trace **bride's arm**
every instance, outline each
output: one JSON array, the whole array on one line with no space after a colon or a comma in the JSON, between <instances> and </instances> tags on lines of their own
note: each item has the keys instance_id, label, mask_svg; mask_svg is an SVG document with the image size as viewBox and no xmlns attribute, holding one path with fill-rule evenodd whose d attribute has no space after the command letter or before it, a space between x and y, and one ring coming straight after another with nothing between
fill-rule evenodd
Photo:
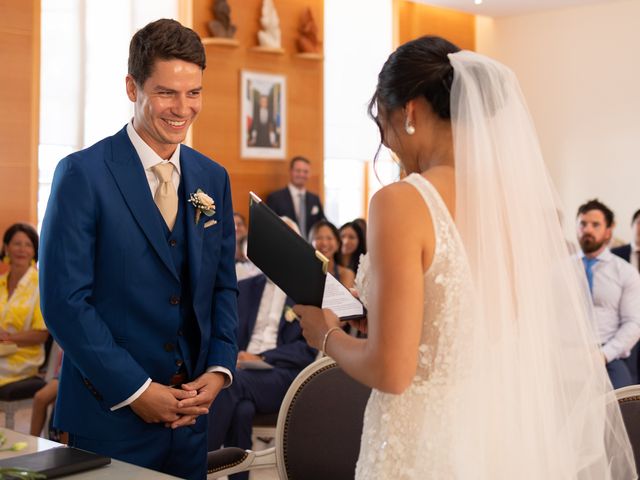
<instances>
[{"instance_id":1,"label":"bride's arm","mask_svg":"<svg viewBox=\"0 0 640 480\"><path fill-rule=\"evenodd\" d=\"M370 282L367 293L368 304L368 339L356 339L339 330L332 331L326 341L326 353L336 360L348 374L364 384L388 393L401 393L409 386L416 372L418 349L422 328L424 295L423 274L425 266L430 265L434 247L434 233L428 210L415 188L405 183L396 183L377 192L371 202L368 236L370 268L367 274ZM296 312L302 317L301 321L305 336L312 346L320 348L326 332L340 322L333 312L312 307L296 306Z\"/></svg>"}]
</instances>

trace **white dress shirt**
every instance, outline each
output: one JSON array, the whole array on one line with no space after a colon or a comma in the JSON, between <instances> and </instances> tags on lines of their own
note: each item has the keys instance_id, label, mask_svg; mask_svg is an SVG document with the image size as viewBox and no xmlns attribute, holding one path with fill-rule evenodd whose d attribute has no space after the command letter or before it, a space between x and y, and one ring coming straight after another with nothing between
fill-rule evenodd
<instances>
[{"instance_id":1,"label":"white dress shirt","mask_svg":"<svg viewBox=\"0 0 640 480\"><path fill-rule=\"evenodd\" d=\"M628 357L631 350L640 337L640 274L631 264L611 253L609 249L605 249L597 258L598 260L592 268L593 274L593 286L592 295L597 325L596 330L607 362L617 359Z\"/></svg>"},{"instance_id":2,"label":"white dress shirt","mask_svg":"<svg viewBox=\"0 0 640 480\"><path fill-rule=\"evenodd\" d=\"M286 300L286 294L271 281L267 280L261 299L254 328L246 352L257 355L268 350L274 349L277 344L277 338L279 325Z\"/></svg>"},{"instance_id":3,"label":"white dress shirt","mask_svg":"<svg viewBox=\"0 0 640 480\"><path fill-rule=\"evenodd\" d=\"M159 180L151 168L158 164L170 162L174 165L172 180L177 192L179 186L181 173L180 164L180 144L178 144L175 151L171 157L167 160L162 159L139 135L133 126L133 119L127 125L127 134L135 149L142 163L152 196L153 197L159 184ZM128 398L114 406L110 408L113 411L123 407L129 405L134 401L148 388L152 381L149 377L138 390ZM219 366L212 366L207 369L207 372L219 372L226 375L225 388L229 386L232 382L233 378L229 369Z\"/></svg>"}]
</instances>

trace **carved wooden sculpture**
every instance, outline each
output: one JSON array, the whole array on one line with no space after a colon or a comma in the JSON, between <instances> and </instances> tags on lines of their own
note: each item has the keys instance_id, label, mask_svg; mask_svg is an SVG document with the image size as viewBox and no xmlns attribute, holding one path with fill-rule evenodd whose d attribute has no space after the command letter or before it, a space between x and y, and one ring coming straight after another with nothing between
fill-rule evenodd
<instances>
[{"instance_id":1,"label":"carved wooden sculpture","mask_svg":"<svg viewBox=\"0 0 640 480\"><path fill-rule=\"evenodd\" d=\"M236 26L231 23L231 10L226 0L215 0L212 9L215 19L208 23L208 27L211 34L214 37L233 38L236 31Z\"/></svg>"}]
</instances>

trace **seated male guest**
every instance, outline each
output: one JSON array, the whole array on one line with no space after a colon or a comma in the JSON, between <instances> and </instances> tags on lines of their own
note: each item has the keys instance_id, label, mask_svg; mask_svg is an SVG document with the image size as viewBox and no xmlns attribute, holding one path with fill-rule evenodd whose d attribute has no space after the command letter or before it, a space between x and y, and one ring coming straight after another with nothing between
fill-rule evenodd
<instances>
[{"instance_id":1,"label":"seated male guest","mask_svg":"<svg viewBox=\"0 0 640 480\"><path fill-rule=\"evenodd\" d=\"M577 230L587 282L593 302L595 314L596 330L599 335L603 360L614 388L619 388L634 384L638 382L626 361L640 337L640 274L629 263L612 254L607 246L611 240L614 221L614 214L607 206L597 200L591 200L579 207L577 218Z\"/></svg>"},{"instance_id":2,"label":"seated male guest","mask_svg":"<svg viewBox=\"0 0 640 480\"><path fill-rule=\"evenodd\" d=\"M277 286L262 274L238 282L238 361L248 360L263 361L275 367L267 370L243 369L239 363L233 382L230 387L221 391L212 405L208 422L208 451L216 450L222 446L251 449L251 435L253 418L256 413L277 413L287 390L298 373L315 359L317 351L308 346L302 335L299 322L287 322L284 317L285 306L294 304ZM248 473L232 475L232 479L248 479Z\"/></svg>"},{"instance_id":3,"label":"seated male guest","mask_svg":"<svg viewBox=\"0 0 640 480\"><path fill-rule=\"evenodd\" d=\"M635 211L632 217L632 229L633 237L630 243L611 249L611 253L629 262L635 269L640 271L640 209ZM631 351L630 356L625 359L633 381L637 384L640 368L640 343L637 343Z\"/></svg>"}]
</instances>

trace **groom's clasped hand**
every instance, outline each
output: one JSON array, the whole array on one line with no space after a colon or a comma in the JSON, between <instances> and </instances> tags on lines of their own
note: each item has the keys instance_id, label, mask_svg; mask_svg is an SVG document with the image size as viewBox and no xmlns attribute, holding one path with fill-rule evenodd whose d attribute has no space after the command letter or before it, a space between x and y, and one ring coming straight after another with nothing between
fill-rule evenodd
<instances>
[{"instance_id":1,"label":"groom's clasped hand","mask_svg":"<svg viewBox=\"0 0 640 480\"><path fill-rule=\"evenodd\" d=\"M147 423L162 423L169 428L177 428L195 424L197 417L207 414L210 406L217 394L224 385L224 377L217 373L205 373L192 382L185 383L179 389L154 382L130 405L134 412Z\"/></svg>"}]
</instances>

